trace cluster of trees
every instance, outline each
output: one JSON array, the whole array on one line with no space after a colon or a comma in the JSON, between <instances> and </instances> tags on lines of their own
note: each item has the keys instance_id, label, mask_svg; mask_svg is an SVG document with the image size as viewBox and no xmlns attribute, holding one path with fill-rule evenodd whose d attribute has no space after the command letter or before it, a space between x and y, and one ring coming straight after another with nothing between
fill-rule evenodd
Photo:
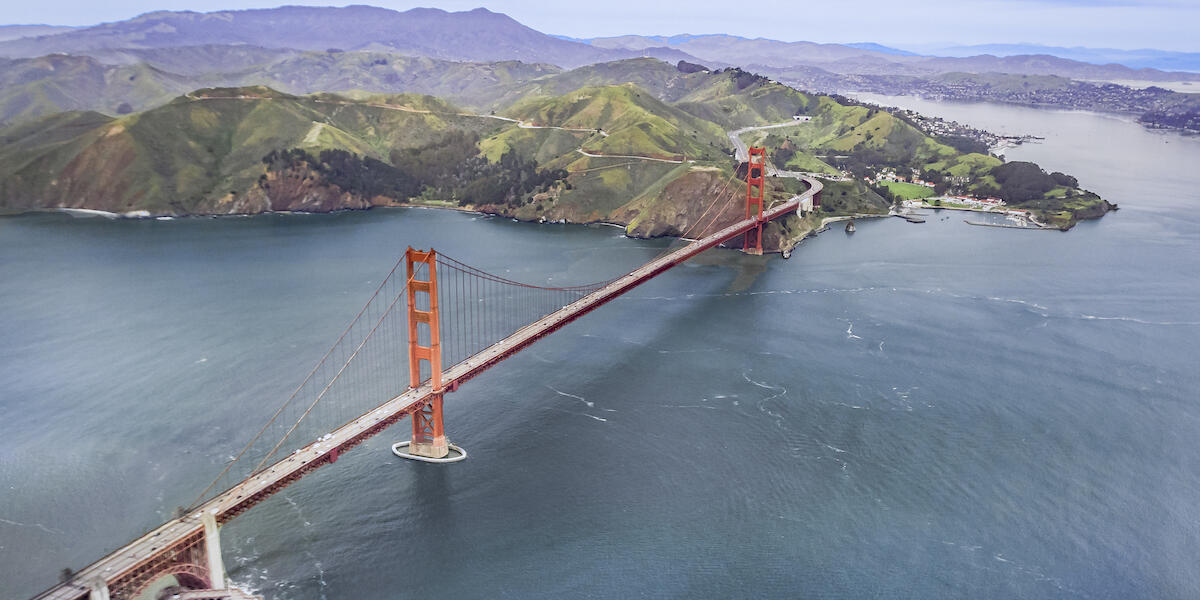
<instances>
[{"instance_id":1,"label":"cluster of trees","mask_svg":"<svg viewBox=\"0 0 1200 600\"><path fill-rule=\"evenodd\" d=\"M977 153L986 155L990 153L990 148L986 143L967 136L954 135L936 137L936 141L949 146L963 153Z\"/></svg>"},{"instance_id":2,"label":"cluster of trees","mask_svg":"<svg viewBox=\"0 0 1200 600\"><path fill-rule=\"evenodd\" d=\"M950 191L952 186L951 182L946 174L936 170L927 169L922 172L922 179L926 181L934 184L934 193L937 195L943 195Z\"/></svg>"},{"instance_id":3,"label":"cluster of trees","mask_svg":"<svg viewBox=\"0 0 1200 600\"><path fill-rule=\"evenodd\" d=\"M847 171L857 179L871 175L881 167L891 167L896 169L907 168L907 162L900 162L891 160L879 149L859 145L854 148L849 155L838 156L831 159L831 164L840 170Z\"/></svg>"},{"instance_id":4,"label":"cluster of trees","mask_svg":"<svg viewBox=\"0 0 1200 600\"><path fill-rule=\"evenodd\" d=\"M1192 131L1200 131L1200 109L1193 109L1180 112L1174 112L1156 111L1148 112L1139 117L1139 122L1156 127L1171 127L1184 129Z\"/></svg>"},{"instance_id":5,"label":"cluster of trees","mask_svg":"<svg viewBox=\"0 0 1200 600\"><path fill-rule=\"evenodd\" d=\"M679 60L676 66L677 70L685 74L688 74L700 72L709 71L709 68L703 65L695 63L691 63L683 60Z\"/></svg>"},{"instance_id":6,"label":"cluster of trees","mask_svg":"<svg viewBox=\"0 0 1200 600\"><path fill-rule=\"evenodd\" d=\"M736 67L730 67L716 72L719 73L727 73L731 74L738 90L742 90L756 83L765 84L771 82L768 78L751 72L745 71Z\"/></svg>"},{"instance_id":7,"label":"cluster of trees","mask_svg":"<svg viewBox=\"0 0 1200 600\"><path fill-rule=\"evenodd\" d=\"M479 154L478 138L475 134L454 130L435 142L422 147L391 151L388 162L338 149L323 150L316 157L301 149L273 151L262 159L269 169L277 171L304 165L317 172L323 180L344 190L368 198L378 196L405 199L427 194L449 199L455 199L461 204L508 204L514 206L526 203L533 194L547 189L568 176L567 172L560 169L539 171L536 161L523 159L514 152L507 152L495 164Z\"/></svg>"},{"instance_id":8,"label":"cluster of trees","mask_svg":"<svg viewBox=\"0 0 1200 600\"><path fill-rule=\"evenodd\" d=\"M382 196L397 198L407 198L417 194L421 189L421 182L410 174L389 164L370 157L364 157L339 149L324 150L314 157L302 149L274 150L262 159L270 171L281 171L306 165L321 176L322 180L343 190L367 198Z\"/></svg>"},{"instance_id":9,"label":"cluster of trees","mask_svg":"<svg viewBox=\"0 0 1200 600\"><path fill-rule=\"evenodd\" d=\"M460 205L473 204L507 204L511 206L519 206L531 200L533 194L547 190L569 176L565 170L559 169L538 171L536 161L523 159L514 152L510 151L502 155L498 163L491 163L481 156L472 157L463 165L475 175L457 194Z\"/></svg>"},{"instance_id":10,"label":"cluster of trees","mask_svg":"<svg viewBox=\"0 0 1200 600\"><path fill-rule=\"evenodd\" d=\"M1034 163L1022 161L1013 161L993 168L990 173L1000 187L993 192L999 197L1009 203L1020 203L1041 198L1049 191L1060 186L1073 189L1079 185L1075 178L1060 172L1047 173Z\"/></svg>"},{"instance_id":11,"label":"cluster of trees","mask_svg":"<svg viewBox=\"0 0 1200 600\"><path fill-rule=\"evenodd\" d=\"M894 206L900 206L903 197L893 193L889 187L885 185L868 185L868 189L874 192Z\"/></svg>"},{"instance_id":12,"label":"cluster of trees","mask_svg":"<svg viewBox=\"0 0 1200 600\"><path fill-rule=\"evenodd\" d=\"M795 156L796 150L790 139L787 139L775 149L771 159L774 164L782 168Z\"/></svg>"}]
</instances>

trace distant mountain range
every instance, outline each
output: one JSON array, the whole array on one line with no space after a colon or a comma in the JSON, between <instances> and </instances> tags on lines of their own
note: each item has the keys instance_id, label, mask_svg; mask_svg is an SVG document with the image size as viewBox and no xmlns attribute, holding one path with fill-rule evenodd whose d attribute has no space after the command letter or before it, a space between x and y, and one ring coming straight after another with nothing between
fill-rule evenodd
<instances>
[{"instance_id":1,"label":"distant mountain range","mask_svg":"<svg viewBox=\"0 0 1200 600\"><path fill-rule=\"evenodd\" d=\"M1200 96L1152 90L1144 94L1122 89L1070 88L1059 82L1032 78L1052 76L1067 80L1177 82L1177 93L1200 88L1200 73L1170 72L1112 64L1101 65L1044 54L980 55L961 57L924 56L874 43L832 44L753 39L729 35L622 36L580 40L544 34L503 15L482 8L464 12L420 8L404 11L357 5L339 8L287 6L278 8L203 13L159 11L122 21L75 29L37 25L0 27L0 123L14 123L65 110L96 110L111 115L144 110L199 87L265 85L293 95L321 91L418 92L483 106L479 93L513 80L531 81L560 70L647 56L675 64L685 60L693 71L740 67L807 90L834 92L863 91L926 94L963 100L991 100L1114 111L1134 114L1163 113L1151 123L1191 127L1200 117L1191 113ZM1031 78L1016 82L1020 89L996 88L997 74ZM1025 46L986 49L1020 51Z\"/></svg>"},{"instance_id":2,"label":"distant mountain range","mask_svg":"<svg viewBox=\"0 0 1200 600\"><path fill-rule=\"evenodd\" d=\"M1179 71L1200 72L1200 52L1174 52L1150 49L1126 50L1106 48L1068 47L1047 46L1032 44L990 44L986 45L957 46L938 49L937 53L945 56L964 57L985 54L1004 56L1040 54L1095 64L1117 64L1136 69L1149 68L1167 71Z\"/></svg>"},{"instance_id":3,"label":"distant mountain range","mask_svg":"<svg viewBox=\"0 0 1200 600\"><path fill-rule=\"evenodd\" d=\"M857 43L850 43L844 45L851 47L865 50L869 50L886 54L890 54L906 56L916 56L920 54L908 51L882 45L877 43L865 42L859 42Z\"/></svg>"},{"instance_id":4,"label":"distant mountain range","mask_svg":"<svg viewBox=\"0 0 1200 600\"><path fill-rule=\"evenodd\" d=\"M486 9L452 13L434 9L392 10L362 6L286 8L214 12L154 12L130 20L71 30L26 29L35 35L0 42L0 212L64 206L159 215L252 213L273 210L319 211L416 201L464 205L521 219L624 223L632 235L679 235L706 215L703 199L721 195L733 174L726 131L783 122L793 129L759 135L781 167L838 175L827 183L822 214L883 213L890 203L862 180L881 165L902 165L944 177L942 184L985 195L1017 193L988 179L1002 161L923 130L916 122L842 98L814 95L786 86L784 76L824 78L840 85L880 73L907 79L971 65L1078 72L1101 67L1052 57L929 58L875 45L791 43L722 35L611 38L580 41L546 35ZM1075 189L1047 189L1013 198L1063 227L1108 210L1100 199ZM820 224L818 214L767 231L774 246ZM770 193L785 198L800 190L789 180ZM1023 94L1027 82L1001 80Z\"/></svg>"},{"instance_id":5,"label":"distant mountain range","mask_svg":"<svg viewBox=\"0 0 1200 600\"><path fill-rule=\"evenodd\" d=\"M1200 73L1166 72L1151 68L1133 68L1119 64L1098 64L1051 55L1053 48L1036 48L1044 52L1022 54L1010 53L1003 56L984 54L963 57L949 56L925 56L871 43L843 44L821 44L810 42L785 42L760 38L752 39L716 33L712 35L652 36L623 36L583 40L597 47L612 50L632 50L662 46L689 54L702 60L746 66L768 73L800 67L818 69L840 75L877 75L927 77L956 72L975 73L1005 73L1021 75L1055 75L1072 79L1162 81L1200 81ZM1098 51L1087 56L1101 56Z\"/></svg>"},{"instance_id":6,"label":"distant mountain range","mask_svg":"<svg viewBox=\"0 0 1200 600\"><path fill-rule=\"evenodd\" d=\"M55 53L88 54L110 49L149 49L204 45L249 45L270 48L322 51L331 49L385 52L462 61L489 61L518 60L528 63L551 63L566 68L645 55L674 61L692 58L677 50L607 49L549 36L525 26L507 16L481 8L466 12L447 12L439 9L418 8L403 12L381 8L358 5L341 8L287 6L278 8L205 13L164 11L148 13L128 20L0 42L0 57L29 58Z\"/></svg>"},{"instance_id":7,"label":"distant mountain range","mask_svg":"<svg viewBox=\"0 0 1200 600\"><path fill-rule=\"evenodd\" d=\"M0 41L6 41L18 39L26 37L33 37L49 35L70 31L76 29L75 27L40 25L0 25Z\"/></svg>"},{"instance_id":8,"label":"distant mountain range","mask_svg":"<svg viewBox=\"0 0 1200 600\"><path fill-rule=\"evenodd\" d=\"M276 8L205 13L162 11L144 14L128 20L81 28L23 25L0 27L0 57L31 58L55 53L90 54L116 49L153 49L205 45L241 45L308 51L346 50L393 53L460 61L488 62L512 60L552 64L565 68L642 56L669 61L703 62L708 66L742 66L771 69L817 68L840 75L900 75L924 77L953 72L1052 75L1076 79L1161 81L1200 80L1200 73L1165 73L1160 68L1200 71L1200 53L1175 53L1152 50L1130 51L1026 45L996 45L947 48L944 56L927 56L870 42L827 44L744 38L730 35L625 36L585 39L547 35L484 7L459 13L421 7L402 12L356 4L342 8L287 6Z\"/></svg>"}]
</instances>

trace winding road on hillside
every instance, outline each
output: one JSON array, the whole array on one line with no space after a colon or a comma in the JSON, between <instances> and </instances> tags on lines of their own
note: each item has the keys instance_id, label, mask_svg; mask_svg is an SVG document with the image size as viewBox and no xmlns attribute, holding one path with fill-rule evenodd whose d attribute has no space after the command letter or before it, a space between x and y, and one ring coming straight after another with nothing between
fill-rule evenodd
<instances>
[{"instance_id":1,"label":"winding road on hillside","mask_svg":"<svg viewBox=\"0 0 1200 600\"><path fill-rule=\"evenodd\" d=\"M779 123L762 126L751 126L727 132L729 138L735 149L735 158L740 162L744 162L748 161L748 147L744 141L740 136L748 132L793 126L806 122L793 119L786 122ZM768 175L776 175L780 172L774 167L768 164Z\"/></svg>"},{"instance_id":2,"label":"winding road on hillside","mask_svg":"<svg viewBox=\"0 0 1200 600\"><path fill-rule=\"evenodd\" d=\"M316 103L346 105L361 104L372 107L418 114L436 114L499 120L516 124L520 129L541 129L566 131L574 133L594 133L608 138L609 133L601 128L579 128L533 124L519 119L491 114L482 114L466 112L449 113L415 108L403 105L386 103L342 101L317 99ZM748 161L748 148L740 136L748 132L793 126L804 123L793 119L785 122L760 126L746 127L726 132L728 137L735 149L735 158L742 163ZM675 164L683 164L687 160L635 155L618 155L589 152L581 146L575 150L581 155L592 158L606 158L639 160ZM823 174L780 170L768 162L767 171L769 175L796 179L815 176L830 177ZM273 100L267 96L248 95L230 96L196 96L188 93L187 98L193 101L228 99L249 100ZM324 125L314 121L314 126L304 140L304 144L314 144Z\"/></svg>"},{"instance_id":3,"label":"winding road on hillside","mask_svg":"<svg viewBox=\"0 0 1200 600\"><path fill-rule=\"evenodd\" d=\"M746 143L741 139L741 135L749 132L794 126L808 122L794 120L762 126L752 126L726 132L735 150L735 158L741 162L746 162L748 158L748 149ZM848 178L821 173L794 171L783 171L768 163L767 171L769 175L788 178L798 178L812 177L821 178L833 181L847 181Z\"/></svg>"}]
</instances>

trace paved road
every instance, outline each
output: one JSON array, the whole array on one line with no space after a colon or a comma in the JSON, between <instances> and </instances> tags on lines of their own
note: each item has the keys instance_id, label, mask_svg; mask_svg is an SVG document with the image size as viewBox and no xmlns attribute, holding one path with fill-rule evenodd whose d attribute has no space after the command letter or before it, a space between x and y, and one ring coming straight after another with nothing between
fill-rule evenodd
<instances>
[{"instance_id":1,"label":"paved road","mask_svg":"<svg viewBox=\"0 0 1200 600\"><path fill-rule=\"evenodd\" d=\"M728 136L735 149L735 158L741 162L747 162L749 157L747 145L740 136L751 131L765 130L799 125L805 123L805 121L798 121L793 119L786 122L762 126L747 127L727 132ZM772 166L768 165L768 175L775 175L778 171Z\"/></svg>"}]
</instances>

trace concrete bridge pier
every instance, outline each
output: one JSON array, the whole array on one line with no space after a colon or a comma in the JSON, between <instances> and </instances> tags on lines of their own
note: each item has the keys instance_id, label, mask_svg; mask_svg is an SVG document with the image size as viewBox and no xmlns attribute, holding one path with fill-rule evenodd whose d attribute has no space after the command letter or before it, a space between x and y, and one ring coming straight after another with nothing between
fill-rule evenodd
<instances>
[{"instance_id":1,"label":"concrete bridge pier","mask_svg":"<svg viewBox=\"0 0 1200 600\"><path fill-rule=\"evenodd\" d=\"M417 456L439 459L444 458L449 454L449 444L445 434L443 419L443 394L435 394L430 402L412 415L412 423L413 435L409 449L410 453Z\"/></svg>"},{"instance_id":2,"label":"concrete bridge pier","mask_svg":"<svg viewBox=\"0 0 1200 600\"><path fill-rule=\"evenodd\" d=\"M107 583L103 577L97 577L90 583L89 588L88 600L110 600L110 596Z\"/></svg>"},{"instance_id":3,"label":"concrete bridge pier","mask_svg":"<svg viewBox=\"0 0 1200 600\"><path fill-rule=\"evenodd\" d=\"M209 512L202 512L201 519L204 529L206 559L210 581L211 589L222 590L228 588L221 550L219 534L219 525L216 520L215 515Z\"/></svg>"}]
</instances>

